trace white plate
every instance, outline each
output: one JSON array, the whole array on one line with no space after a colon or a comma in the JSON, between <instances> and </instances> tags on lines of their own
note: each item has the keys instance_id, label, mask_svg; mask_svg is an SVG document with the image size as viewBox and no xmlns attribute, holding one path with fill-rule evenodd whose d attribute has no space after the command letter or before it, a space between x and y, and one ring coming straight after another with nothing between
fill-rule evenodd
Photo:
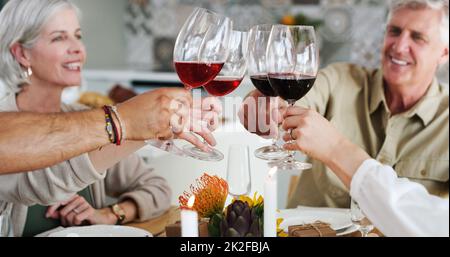
<instances>
[{"instance_id":1,"label":"white plate","mask_svg":"<svg viewBox=\"0 0 450 257\"><path fill-rule=\"evenodd\" d=\"M67 228L61 231L55 232L49 235L49 237L152 237L152 234L144 230L136 228L123 226L96 225L92 225L94 226L76 227Z\"/></svg>"},{"instance_id":2,"label":"white plate","mask_svg":"<svg viewBox=\"0 0 450 257\"><path fill-rule=\"evenodd\" d=\"M305 224L310 224L319 221L329 223L332 229L339 232L351 227L353 225L350 216L346 211L326 209L319 209L321 208L314 209L310 208L306 210L299 209L281 210L277 217L285 219L279 226L287 233L289 226Z\"/></svg>"},{"instance_id":3,"label":"white plate","mask_svg":"<svg viewBox=\"0 0 450 257\"><path fill-rule=\"evenodd\" d=\"M353 225L349 227L340 231L337 234L338 237L354 233L354 232L358 231L358 228L354 225Z\"/></svg>"}]
</instances>

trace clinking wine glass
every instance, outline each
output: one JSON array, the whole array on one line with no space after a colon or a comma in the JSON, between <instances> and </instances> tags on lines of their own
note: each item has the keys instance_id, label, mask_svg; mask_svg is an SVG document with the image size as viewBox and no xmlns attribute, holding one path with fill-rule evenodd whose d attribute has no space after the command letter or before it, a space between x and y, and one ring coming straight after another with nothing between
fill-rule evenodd
<instances>
[{"instance_id":1,"label":"clinking wine glass","mask_svg":"<svg viewBox=\"0 0 450 257\"><path fill-rule=\"evenodd\" d=\"M294 106L295 103L306 95L314 86L319 68L319 52L317 46L315 32L314 28L310 26L296 26L274 25L269 40L267 52L267 61L269 81L272 87L282 99L286 100L290 106ZM312 168L311 164L301 162L296 160L293 152L289 152L289 156L282 160L270 163L270 166L275 166L282 170L306 170ZM287 132L292 134L292 131Z\"/></svg>"},{"instance_id":2,"label":"clinking wine glass","mask_svg":"<svg viewBox=\"0 0 450 257\"><path fill-rule=\"evenodd\" d=\"M204 86L205 89L210 95L218 97L222 97L231 93L237 89L241 84L245 76L247 69L247 61L248 39L248 32L238 31L233 30L230 35L230 38L228 46L228 57L222 69L215 79Z\"/></svg>"},{"instance_id":3,"label":"clinking wine glass","mask_svg":"<svg viewBox=\"0 0 450 257\"><path fill-rule=\"evenodd\" d=\"M248 72L251 80L256 89L264 95L268 97L277 97L278 95L276 91L271 87L268 76L266 57L267 48L270 35L273 25L268 24L256 25L250 30L249 39L248 64ZM275 133L278 135L272 139L272 145L260 148L255 151L255 156L260 159L271 161L280 160L287 157L287 153L284 149L277 145L278 137L279 133ZM257 101L256 105L259 105Z\"/></svg>"},{"instance_id":4,"label":"clinking wine glass","mask_svg":"<svg viewBox=\"0 0 450 257\"><path fill-rule=\"evenodd\" d=\"M186 89L190 90L201 87L215 78L222 68L226 58L222 56L227 54L225 45L228 41L229 33L232 26L231 20L208 10L203 8L197 8L188 18L178 36L174 51L174 65L177 72ZM147 143L162 150L182 156L190 157L203 160L218 161L223 159L220 154L216 155L214 151L210 153L214 158L202 158L205 154L199 149L195 150L198 156L177 147L172 140L163 141L161 140L149 140ZM215 50L218 54L214 55Z\"/></svg>"},{"instance_id":5,"label":"clinking wine glass","mask_svg":"<svg viewBox=\"0 0 450 257\"><path fill-rule=\"evenodd\" d=\"M211 96L222 97L231 93L237 89L241 84L245 76L247 69L247 62L248 36L248 32L238 31L231 31L230 40L228 46L229 50L229 54L223 68L215 79L204 86L204 88ZM216 150L216 156L223 160L223 154ZM185 150L190 151L197 151L197 149L187 146L186 146ZM204 156L204 158L208 158L208 156Z\"/></svg>"},{"instance_id":6,"label":"clinking wine glass","mask_svg":"<svg viewBox=\"0 0 450 257\"><path fill-rule=\"evenodd\" d=\"M374 228L373 224L371 223L360 208L359 204L353 199L351 201L351 209L350 211L352 223L358 228L362 235L362 237L367 237L368 235Z\"/></svg>"},{"instance_id":7,"label":"clinking wine glass","mask_svg":"<svg viewBox=\"0 0 450 257\"><path fill-rule=\"evenodd\" d=\"M176 71L179 77L187 90L191 90L202 87L214 80L221 71L228 57L228 46L232 29L232 21L228 18L202 8L197 8L187 21L179 34L175 45L174 54L174 63ZM188 156L197 159L205 161L219 161L223 160L224 156L220 151L210 148L210 152L205 152L198 148L188 145L183 148L183 152Z\"/></svg>"},{"instance_id":8,"label":"clinking wine glass","mask_svg":"<svg viewBox=\"0 0 450 257\"><path fill-rule=\"evenodd\" d=\"M242 145L231 145L229 149L228 161L227 172L227 181L229 185L229 194L236 199L244 195L248 195L251 191L251 181L250 164L249 147Z\"/></svg>"}]
</instances>

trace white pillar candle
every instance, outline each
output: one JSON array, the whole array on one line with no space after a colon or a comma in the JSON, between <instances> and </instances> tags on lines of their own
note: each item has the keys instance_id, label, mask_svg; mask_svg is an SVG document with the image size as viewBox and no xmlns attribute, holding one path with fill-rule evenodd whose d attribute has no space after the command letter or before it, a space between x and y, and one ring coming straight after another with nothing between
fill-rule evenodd
<instances>
[{"instance_id":1,"label":"white pillar candle","mask_svg":"<svg viewBox=\"0 0 450 257\"><path fill-rule=\"evenodd\" d=\"M277 172L277 167L273 167L269 172L268 176L265 181L264 190L264 237L277 237L277 177L276 179Z\"/></svg>"},{"instance_id":2,"label":"white pillar candle","mask_svg":"<svg viewBox=\"0 0 450 257\"><path fill-rule=\"evenodd\" d=\"M193 196L189 199L188 204L188 208L190 209L185 209L181 211L181 217L182 233L182 237L199 237L198 225L198 214L194 209L193 211L193 207L195 203L195 196Z\"/></svg>"}]
</instances>

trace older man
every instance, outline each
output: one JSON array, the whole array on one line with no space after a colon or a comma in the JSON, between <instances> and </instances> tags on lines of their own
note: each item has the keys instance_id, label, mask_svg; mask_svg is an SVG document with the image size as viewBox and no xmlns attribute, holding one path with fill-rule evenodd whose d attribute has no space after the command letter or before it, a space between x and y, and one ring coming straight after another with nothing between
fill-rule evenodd
<instances>
[{"instance_id":1,"label":"older man","mask_svg":"<svg viewBox=\"0 0 450 257\"><path fill-rule=\"evenodd\" d=\"M448 120L449 114L448 89L440 85L435 78L438 67L448 62L449 50L448 17L448 0L441 1L419 0L392 1L384 44L382 66L380 70L368 70L358 66L349 64L335 64L321 71L314 88L298 105L315 109L324 116L343 134L381 163L393 167L399 176L408 178L425 186L430 193L441 196L448 196L449 166ZM291 208L300 205L317 206L348 207L350 203L349 192L333 173L322 163L312 160L313 171L303 172L288 204ZM257 97L262 96L257 92L252 92L250 96Z\"/></svg>"}]
</instances>

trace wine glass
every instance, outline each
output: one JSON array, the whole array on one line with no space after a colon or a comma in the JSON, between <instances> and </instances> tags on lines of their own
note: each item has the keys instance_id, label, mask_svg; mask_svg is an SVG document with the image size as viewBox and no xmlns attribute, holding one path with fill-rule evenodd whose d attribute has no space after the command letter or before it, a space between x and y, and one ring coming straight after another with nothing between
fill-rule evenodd
<instances>
[{"instance_id":1,"label":"wine glass","mask_svg":"<svg viewBox=\"0 0 450 257\"><path fill-rule=\"evenodd\" d=\"M230 36L232 29L232 21L228 18L203 8L197 8L191 15L183 27L176 41L174 52L174 63L177 74L187 90L203 87L215 79L222 69L228 57ZM219 151L211 148L209 152L205 152L198 148L189 145L183 148L185 154L193 158L205 161L220 161L224 159L224 155Z\"/></svg>"},{"instance_id":2,"label":"wine glass","mask_svg":"<svg viewBox=\"0 0 450 257\"><path fill-rule=\"evenodd\" d=\"M266 59L266 55L269 38L273 25L267 24L261 24L263 25L258 25L251 28L249 38L248 65L249 75L252 82L256 89L264 95L268 97L276 97L278 96L269 83ZM277 132L277 136L272 139L272 145L260 148L255 151L255 156L260 159L271 161L280 160L287 157L287 153L279 146L277 144L279 134Z\"/></svg>"},{"instance_id":3,"label":"wine glass","mask_svg":"<svg viewBox=\"0 0 450 257\"><path fill-rule=\"evenodd\" d=\"M242 145L231 145L229 149L228 161L227 174L227 181L229 185L229 194L236 199L243 195L248 195L251 191L251 183L250 162L249 147Z\"/></svg>"},{"instance_id":4,"label":"wine glass","mask_svg":"<svg viewBox=\"0 0 450 257\"><path fill-rule=\"evenodd\" d=\"M373 224L371 223L365 215L360 208L358 203L353 199L351 201L351 211L350 209L352 223L358 228L362 235L362 237L367 237L368 235L374 228Z\"/></svg>"},{"instance_id":5,"label":"wine glass","mask_svg":"<svg viewBox=\"0 0 450 257\"><path fill-rule=\"evenodd\" d=\"M269 40L267 52L267 61L269 81L272 87L282 99L286 100L290 106L294 106L295 103L306 95L314 86L319 68L319 56L314 28L310 26L296 26L274 25ZM312 168L311 164L301 162L296 160L293 152L289 152L288 157L280 161L270 163L270 166L275 166L282 170L306 170ZM288 132L292 135L292 130Z\"/></svg>"},{"instance_id":6,"label":"wine glass","mask_svg":"<svg viewBox=\"0 0 450 257\"><path fill-rule=\"evenodd\" d=\"M12 205L13 204L4 204L3 208L0 205L0 237L13 237L13 228L11 219Z\"/></svg>"},{"instance_id":7,"label":"wine glass","mask_svg":"<svg viewBox=\"0 0 450 257\"><path fill-rule=\"evenodd\" d=\"M203 86L206 91L212 96L221 97L230 94L240 86L245 76L247 69L247 61L248 39L248 32L238 31L233 30L230 35L230 38L228 46L228 57L220 73L216 76L214 80L210 82Z\"/></svg>"}]
</instances>

